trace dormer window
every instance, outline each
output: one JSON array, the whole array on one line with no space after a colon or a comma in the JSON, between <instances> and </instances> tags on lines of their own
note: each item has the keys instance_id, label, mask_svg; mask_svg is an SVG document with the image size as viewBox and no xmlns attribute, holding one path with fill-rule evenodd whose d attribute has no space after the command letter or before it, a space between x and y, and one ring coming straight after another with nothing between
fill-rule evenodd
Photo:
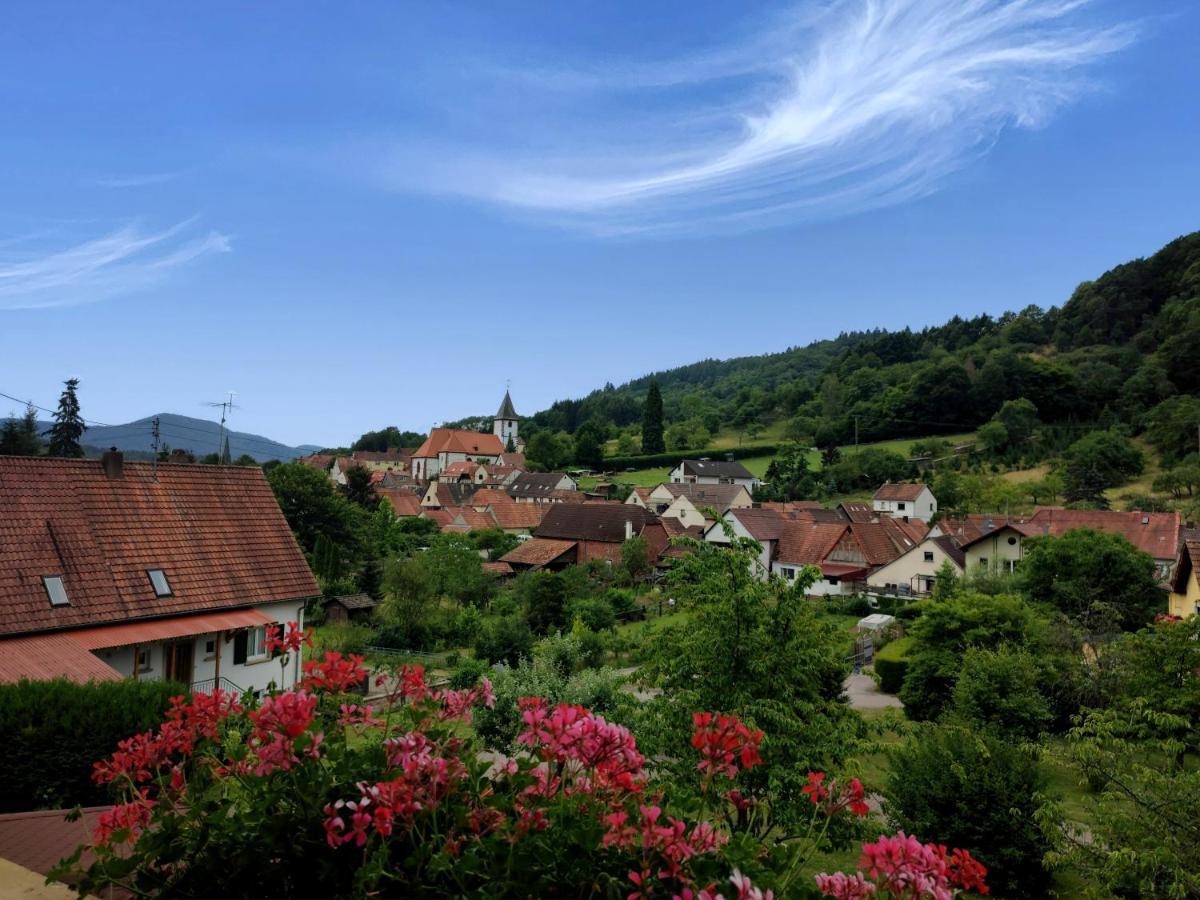
<instances>
[{"instance_id":1,"label":"dormer window","mask_svg":"<svg viewBox=\"0 0 1200 900\"><path fill-rule=\"evenodd\" d=\"M166 576L162 569L148 569L147 573L155 593L156 597L168 597L172 595L172 591Z\"/></svg>"},{"instance_id":2,"label":"dormer window","mask_svg":"<svg viewBox=\"0 0 1200 900\"><path fill-rule=\"evenodd\" d=\"M42 581L52 607L69 606L69 599L64 584L62 576L59 575L43 576Z\"/></svg>"}]
</instances>

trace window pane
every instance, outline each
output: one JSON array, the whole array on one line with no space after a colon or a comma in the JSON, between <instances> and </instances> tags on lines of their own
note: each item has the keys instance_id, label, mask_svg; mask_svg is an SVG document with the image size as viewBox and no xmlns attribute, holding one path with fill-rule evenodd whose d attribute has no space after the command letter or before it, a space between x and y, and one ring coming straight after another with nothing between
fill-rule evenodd
<instances>
[{"instance_id":1,"label":"window pane","mask_svg":"<svg viewBox=\"0 0 1200 900\"><path fill-rule=\"evenodd\" d=\"M69 605L69 601L62 578L61 576L47 576L43 578L43 582L52 607Z\"/></svg>"},{"instance_id":2,"label":"window pane","mask_svg":"<svg viewBox=\"0 0 1200 900\"><path fill-rule=\"evenodd\" d=\"M162 569L149 569L147 572L156 595L160 597L170 596L172 592L168 581Z\"/></svg>"}]
</instances>

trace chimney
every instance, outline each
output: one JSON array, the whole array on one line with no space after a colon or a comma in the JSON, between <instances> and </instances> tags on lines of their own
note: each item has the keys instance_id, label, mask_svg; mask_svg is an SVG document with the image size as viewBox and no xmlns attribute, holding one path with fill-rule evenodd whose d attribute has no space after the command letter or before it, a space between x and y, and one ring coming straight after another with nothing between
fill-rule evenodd
<instances>
[{"instance_id":1,"label":"chimney","mask_svg":"<svg viewBox=\"0 0 1200 900\"><path fill-rule=\"evenodd\" d=\"M633 525L631 520L627 518L624 523L625 529L625 540L627 541L633 538Z\"/></svg>"},{"instance_id":2,"label":"chimney","mask_svg":"<svg viewBox=\"0 0 1200 900\"><path fill-rule=\"evenodd\" d=\"M123 453L115 447L111 447L108 451L105 451L101 459L103 469L107 477L111 479L119 479L123 477Z\"/></svg>"}]
</instances>

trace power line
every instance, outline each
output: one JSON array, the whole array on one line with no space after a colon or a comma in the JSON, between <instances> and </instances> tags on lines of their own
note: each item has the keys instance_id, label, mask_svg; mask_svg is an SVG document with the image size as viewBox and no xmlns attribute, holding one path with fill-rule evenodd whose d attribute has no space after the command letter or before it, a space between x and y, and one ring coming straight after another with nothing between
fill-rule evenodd
<instances>
[{"instance_id":1,"label":"power line","mask_svg":"<svg viewBox=\"0 0 1200 900\"><path fill-rule=\"evenodd\" d=\"M35 404L31 401L16 397L0 391L0 396L18 403L30 406L37 410L53 415L58 411ZM81 418L88 427L117 427L100 422L86 419Z\"/></svg>"}]
</instances>

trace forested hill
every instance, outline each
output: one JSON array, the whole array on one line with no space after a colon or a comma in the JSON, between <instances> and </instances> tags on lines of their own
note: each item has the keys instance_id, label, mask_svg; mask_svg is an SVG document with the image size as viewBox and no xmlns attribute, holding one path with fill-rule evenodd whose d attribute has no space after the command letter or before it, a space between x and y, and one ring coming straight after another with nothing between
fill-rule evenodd
<instances>
[{"instance_id":1,"label":"forested hill","mask_svg":"<svg viewBox=\"0 0 1200 900\"><path fill-rule=\"evenodd\" d=\"M1141 430L1151 409L1176 394L1200 394L1200 231L1172 241L1151 257L1127 262L1080 286L1062 306L1045 310L1033 305L1000 316L954 317L943 325L915 331L858 331L773 354L697 363L648 375L617 387L610 384L580 400L561 401L532 417L533 428L575 433L586 422L597 422L611 434L636 432L647 388L653 378L661 386L667 423L688 421L710 433L720 428L742 428L788 420L788 435L822 446L850 441L857 417L860 440L960 432L987 422L1005 401L1024 397L1034 403L1042 422L1107 425L1122 423Z\"/></svg>"}]
</instances>

